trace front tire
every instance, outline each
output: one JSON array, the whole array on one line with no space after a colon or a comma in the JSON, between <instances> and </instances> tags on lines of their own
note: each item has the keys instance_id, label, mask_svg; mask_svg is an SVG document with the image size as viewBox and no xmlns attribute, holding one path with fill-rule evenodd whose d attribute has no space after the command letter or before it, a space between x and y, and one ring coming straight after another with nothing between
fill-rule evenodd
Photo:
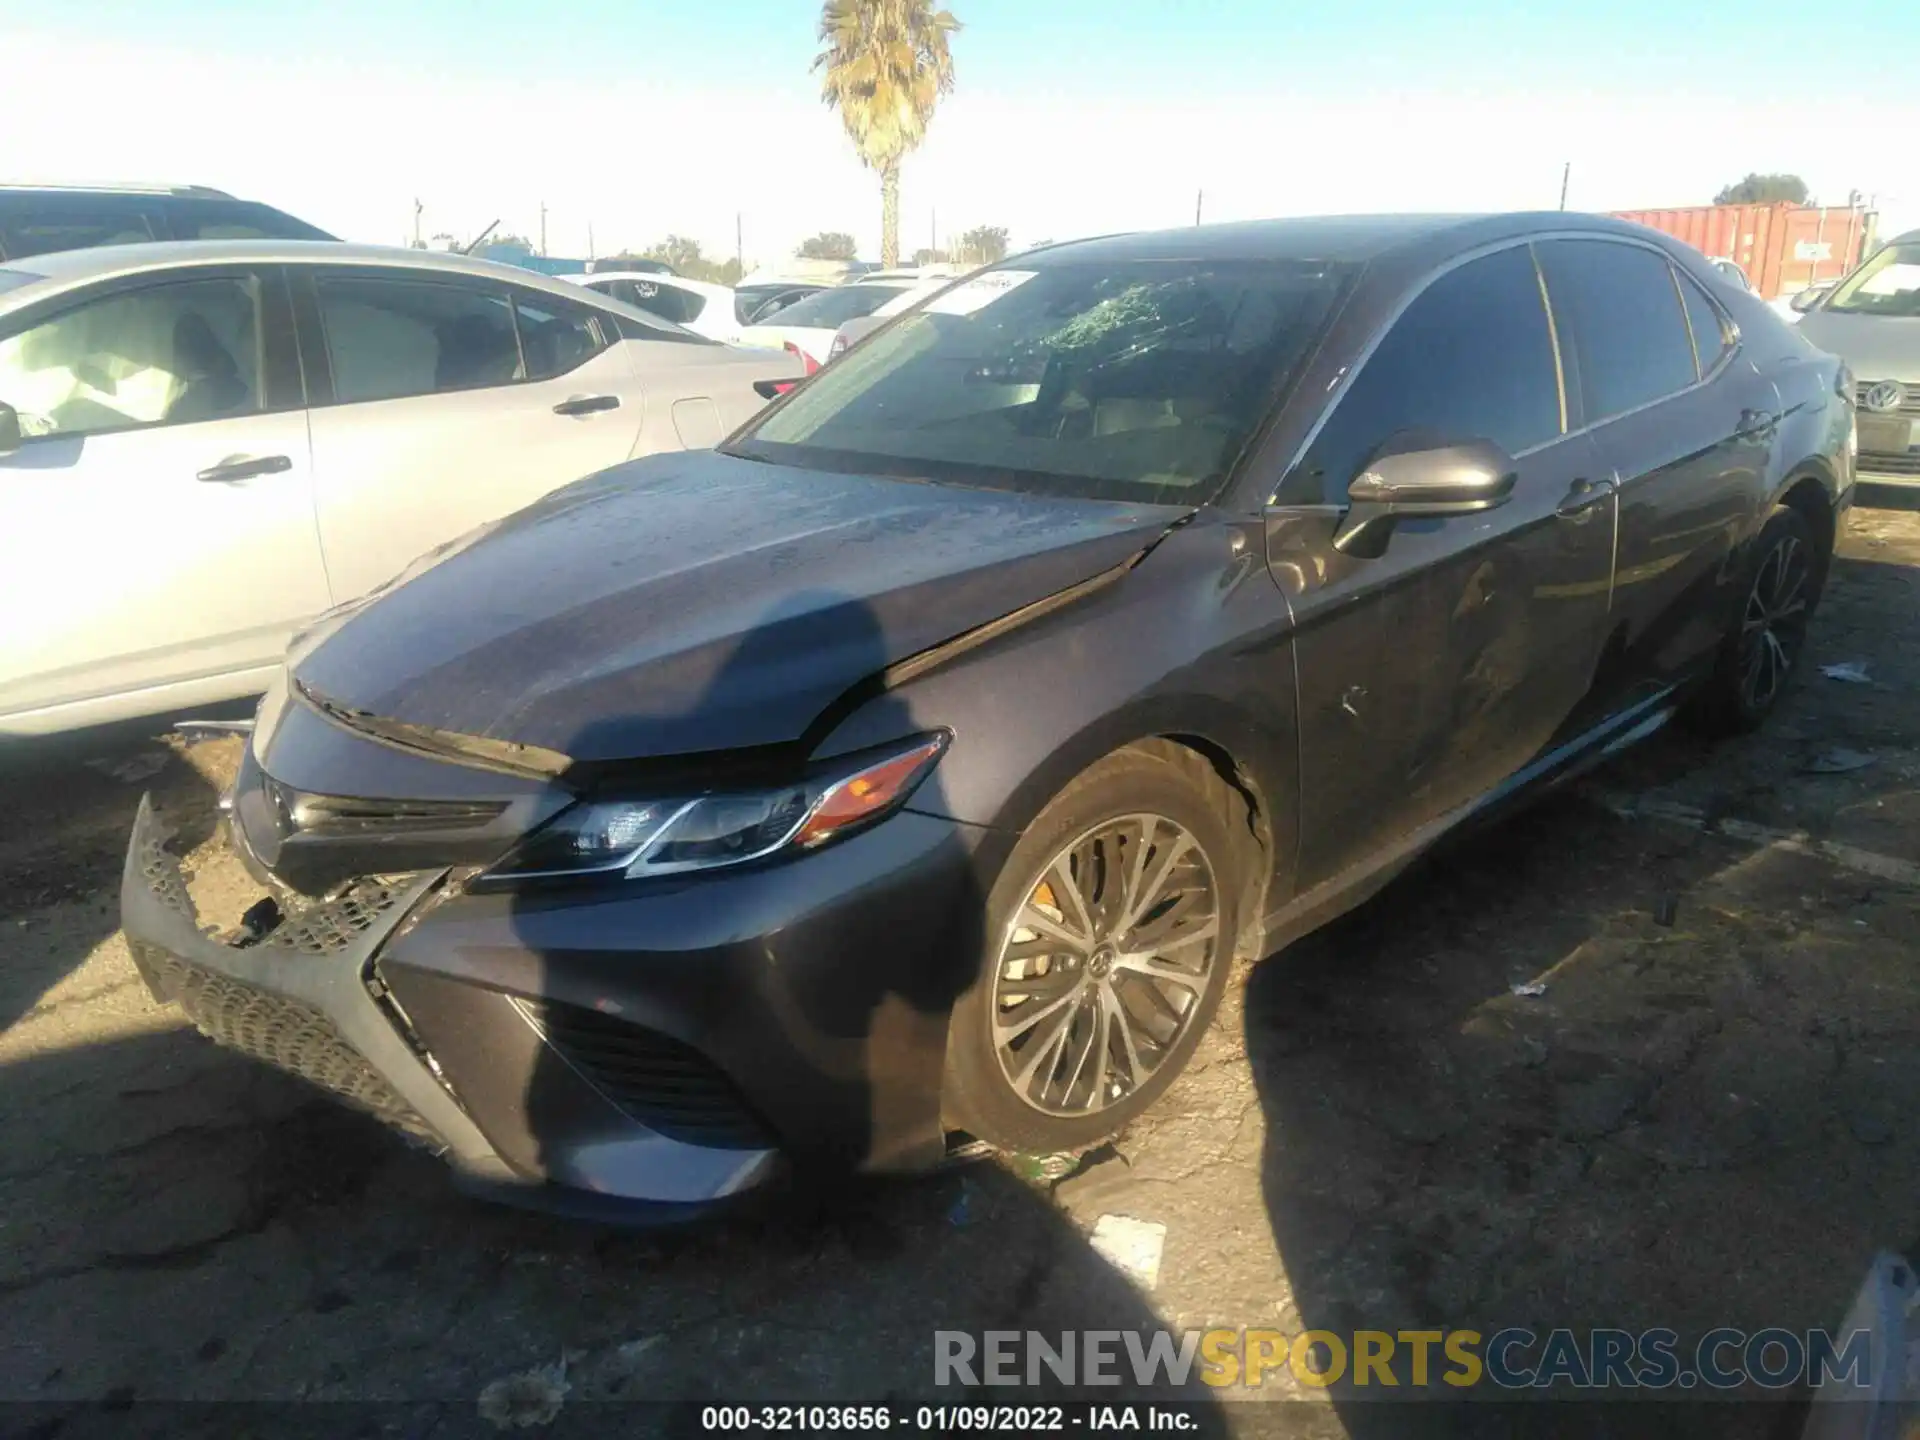
<instances>
[{"instance_id":1,"label":"front tire","mask_svg":"<svg viewBox=\"0 0 1920 1440\"><path fill-rule=\"evenodd\" d=\"M1252 845L1245 803L1198 754L1165 742L1151 742L1112 753L1071 782L1024 831L989 895L985 953L977 981L956 1003L950 1023L944 1100L948 1123L1002 1149L1046 1153L1083 1149L1115 1134L1159 1097L1189 1061L1218 1006L1233 959Z\"/></svg>"},{"instance_id":2,"label":"front tire","mask_svg":"<svg viewBox=\"0 0 1920 1440\"><path fill-rule=\"evenodd\" d=\"M1756 729L1775 708L1803 651L1808 622L1817 603L1824 566L1807 520L1791 507L1777 507L1757 538L1741 592L1740 609L1724 642L1714 670L1695 699L1690 716L1696 728L1710 735L1733 735Z\"/></svg>"}]
</instances>

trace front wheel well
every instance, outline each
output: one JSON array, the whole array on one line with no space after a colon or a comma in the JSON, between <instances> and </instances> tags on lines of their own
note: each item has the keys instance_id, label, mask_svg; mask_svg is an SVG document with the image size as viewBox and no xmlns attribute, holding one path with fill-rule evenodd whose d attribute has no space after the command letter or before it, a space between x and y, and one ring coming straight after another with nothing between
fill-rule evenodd
<instances>
[{"instance_id":1,"label":"front wheel well","mask_svg":"<svg viewBox=\"0 0 1920 1440\"><path fill-rule=\"evenodd\" d=\"M1256 781L1237 762L1228 749L1205 737L1186 733L1171 733L1137 743L1140 747L1178 764L1202 763L1215 779L1238 797L1246 812L1234 824L1237 830L1242 824L1249 843L1247 868L1240 909L1242 921L1236 949L1244 958L1258 958L1263 944L1268 884L1274 870L1275 853L1271 810Z\"/></svg>"}]
</instances>

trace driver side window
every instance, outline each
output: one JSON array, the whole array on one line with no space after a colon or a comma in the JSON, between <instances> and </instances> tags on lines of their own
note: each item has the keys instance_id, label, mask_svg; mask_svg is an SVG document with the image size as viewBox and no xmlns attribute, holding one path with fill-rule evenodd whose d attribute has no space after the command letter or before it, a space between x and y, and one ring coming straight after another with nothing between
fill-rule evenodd
<instances>
[{"instance_id":1,"label":"driver side window","mask_svg":"<svg viewBox=\"0 0 1920 1440\"><path fill-rule=\"evenodd\" d=\"M1558 437L1564 430L1560 381L1540 282L1529 246L1519 245L1472 260L1435 280L1404 310L1358 373L1280 492L1282 504L1345 504L1348 484L1366 463L1392 441L1417 436L1426 444L1491 439L1513 456Z\"/></svg>"},{"instance_id":2,"label":"driver side window","mask_svg":"<svg viewBox=\"0 0 1920 1440\"><path fill-rule=\"evenodd\" d=\"M262 361L257 282L228 276L156 285L116 293L78 306L0 340L0 400L18 411L23 438L80 435L164 424L177 424L258 413L262 406Z\"/></svg>"}]
</instances>

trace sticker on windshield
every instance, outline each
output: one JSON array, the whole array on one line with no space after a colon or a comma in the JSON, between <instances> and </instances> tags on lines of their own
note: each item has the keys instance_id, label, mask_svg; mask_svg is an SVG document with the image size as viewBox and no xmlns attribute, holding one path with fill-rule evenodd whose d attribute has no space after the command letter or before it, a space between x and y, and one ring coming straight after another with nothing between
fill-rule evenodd
<instances>
[{"instance_id":1,"label":"sticker on windshield","mask_svg":"<svg viewBox=\"0 0 1920 1440\"><path fill-rule=\"evenodd\" d=\"M982 309L1033 278L1037 271L993 271L973 278L937 296L926 304L923 313L967 315Z\"/></svg>"}]
</instances>

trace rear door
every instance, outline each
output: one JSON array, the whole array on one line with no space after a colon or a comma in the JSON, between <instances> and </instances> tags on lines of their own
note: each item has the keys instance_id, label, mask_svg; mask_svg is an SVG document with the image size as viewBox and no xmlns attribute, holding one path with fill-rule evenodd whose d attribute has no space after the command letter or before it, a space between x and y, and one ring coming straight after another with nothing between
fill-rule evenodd
<instances>
[{"instance_id":1,"label":"rear door","mask_svg":"<svg viewBox=\"0 0 1920 1440\"><path fill-rule=\"evenodd\" d=\"M519 508L558 487L629 458L645 419L642 390L611 317L589 306L479 277L369 268L301 267L306 272L301 313L309 372L327 377L311 415L320 535L336 600L352 599L395 575L419 554Z\"/></svg>"},{"instance_id":2,"label":"rear door","mask_svg":"<svg viewBox=\"0 0 1920 1440\"><path fill-rule=\"evenodd\" d=\"M1597 238L1551 240L1537 247L1574 381L1589 425L1619 488L1619 533L1613 604L1618 634L1609 669L1625 695L1662 690L1709 657L1724 633L1736 545L1753 524L1780 409L1775 389L1740 353L1735 329L1714 301L1653 245Z\"/></svg>"},{"instance_id":3,"label":"rear door","mask_svg":"<svg viewBox=\"0 0 1920 1440\"><path fill-rule=\"evenodd\" d=\"M309 442L287 298L279 271L227 267L182 271L100 287L21 316L0 330L0 399L19 411L27 438L0 466L0 717L70 703L126 696L121 713L139 713L138 693L181 683L201 685L191 698L210 698L219 676L234 677L229 695L260 687L297 626L327 607L330 599L313 519Z\"/></svg>"},{"instance_id":4,"label":"rear door","mask_svg":"<svg viewBox=\"0 0 1920 1440\"><path fill-rule=\"evenodd\" d=\"M1469 260L1434 279L1386 331L1281 487L1270 523L1270 564L1292 599L1301 715L1301 885L1312 885L1389 848L1430 822L1485 794L1540 755L1578 712L1592 684L1607 624L1614 519L1611 489L1591 438L1570 426L1548 313L1532 252L1524 242ZM1518 482L1506 504L1479 514L1401 521L1380 558L1353 558L1331 545L1345 511L1347 487L1372 456L1412 435L1426 444L1491 439L1513 456Z\"/></svg>"}]
</instances>

